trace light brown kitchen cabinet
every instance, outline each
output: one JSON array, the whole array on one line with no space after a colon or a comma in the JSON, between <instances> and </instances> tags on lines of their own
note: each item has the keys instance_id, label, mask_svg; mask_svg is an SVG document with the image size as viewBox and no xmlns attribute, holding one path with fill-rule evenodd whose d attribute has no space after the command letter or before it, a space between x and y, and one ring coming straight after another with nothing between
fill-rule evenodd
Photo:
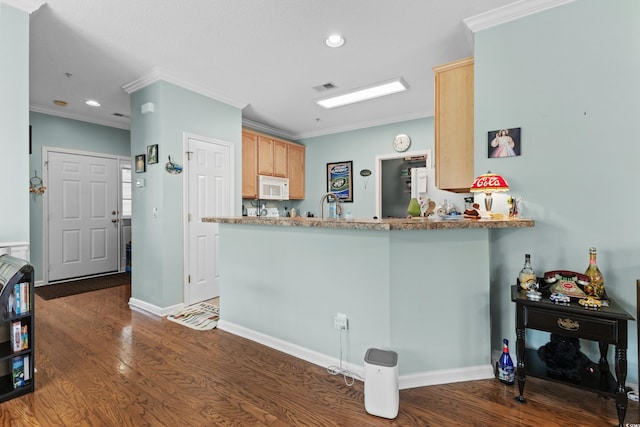
<instances>
[{"instance_id":1,"label":"light brown kitchen cabinet","mask_svg":"<svg viewBox=\"0 0 640 427\"><path fill-rule=\"evenodd\" d=\"M273 139L265 136L257 135L258 159L258 175L266 175L273 176Z\"/></svg>"},{"instance_id":2,"label":"light brown kitchen cabinet","mask_svg":"<svg viewBox=\"0 0 640 427\"><path fill-rule=\"evenodd\" d=\"M305 169L304 164L305 150L304 146L270 136L247 129L243 129L242 134L243 147L242 162L242 194L243 198L257 198L257 175L264 175L289 178L290 199L304 199L304 179Z\"/></svg>"},{"instance_id":3,"label":"light brown kitchen cabinet","mask_svg":"<svg viewBox=\"0 0 640 427\"><path fill-rule=\"evenodd\" d=\"M288 147L288 167L289 189L289 195L290 199L301 200L305 198L305 147L298 144L290 144Z\"/></svg>"},{"instance_id":4,"label":"light brown kitchen cabinet","mask_svg":"<svg viewBox=\"0 0 640 427\"><path fill-rule=\"evenodd\" d=\"M474 178L474 58L470 57L432 68L435 74L435 177L436 185L439 189L457 192L468 192Z\"/></svg>"},{"instance_id":5,"label":"light brown kitchen cabinet","mask_svg":"<svg viewBox=\"0 0 640 427\"><path fill-rule=\"evenodd\" d=\"M257 135L258 147L258 174L280 177L287 177L287 143L267 136Z\"/></svg>"},{"instance_id":6,"label":"light brown kitchen cabinet","mask_svg":"<svg viewBox=\"0 0 640 427\"><path fill-rule=\"evenodd\" d=\"M288 148L291 144L278 140L274 139L273 146L273 175L279 177L288 177Z\"/></svg>"},{"instance_id":7,"label":"light brown kitchen cabinet","mask_svg":"<svg viewBox=\"0 0 640 427\"><path fill-rule=\"evenodd\" d=\"M258 136L253 133L242 131L242 198L257 198L258 153Z\"/></svg>"}]
</instances>

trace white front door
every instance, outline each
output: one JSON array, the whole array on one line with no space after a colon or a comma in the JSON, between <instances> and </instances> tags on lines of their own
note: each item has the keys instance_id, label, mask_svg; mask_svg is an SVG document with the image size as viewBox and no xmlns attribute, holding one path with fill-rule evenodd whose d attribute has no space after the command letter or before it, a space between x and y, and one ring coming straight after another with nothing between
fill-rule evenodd
<instances>
[{"instance_id":1,"label":"white front door","mask_svg":"<svg viewBox=\"0 0 640 427\"><path fill-rule=\"evenodd\" d=\"M219 239L218 224L201 222L203 217L224 216L232 216L233 204L233 180L231 169L233 162L233 152L231 144L196 136L186 136L186 149L188 156L186 167L187 181L187 225L188 247L186 266L185 304L189 305L219 296L220 289L219 268Z\"/></svg>"},{"instance_id":2,"label":"white front door","mask_svg":"<svg viewBox=\"0 0 640 427\"><path fill-rule=\"evenodd\" d=\"M48 280L53 281L118 271L118 268L118 179L117 159L87 155L54 152L47 152L48 198L48 259L49 265Z\"/></svg>"}]
</instances>

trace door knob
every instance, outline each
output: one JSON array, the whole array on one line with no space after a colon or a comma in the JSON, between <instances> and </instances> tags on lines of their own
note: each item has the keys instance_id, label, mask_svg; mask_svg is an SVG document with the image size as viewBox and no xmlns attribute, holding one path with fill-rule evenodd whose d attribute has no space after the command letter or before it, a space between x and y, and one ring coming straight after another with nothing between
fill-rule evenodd
<instances>
[{"instance_id":1,"label":"door knob","mask_svg":"<svg viewBox=\"0 0 640 427\"><path fill-rule=\"evenodd\" d=\"M112 223L116 223L118 220L114 218L114 219L111 220Z\"/></svg>"},{"instance_id":2,"label":"door knob","mask_svg":"<svg viewBox=\"0 0 640 427\"><path fill-rule=\"evenodd\" d=\"M112 210L112 215L116 215L117 212L114 210L113 212Z\"/></svg>"}]
</instances>

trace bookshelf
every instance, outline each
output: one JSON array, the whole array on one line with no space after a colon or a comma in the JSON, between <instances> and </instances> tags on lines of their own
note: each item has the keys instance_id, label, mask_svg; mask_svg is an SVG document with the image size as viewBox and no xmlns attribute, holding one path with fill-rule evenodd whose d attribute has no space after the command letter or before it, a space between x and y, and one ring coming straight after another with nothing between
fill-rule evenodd
<instances>
[{"instance_id":1,"label":"bookshelf","mask_svg":"<svg viewBox=\"0 0 640 427\"><path fill-rule=\"evenodd\" d=\"M34 391L35 387L34 370L34 315L35 317L33 267L25 260L6 254L0 256L0 393L0 403Z\"/></svg>"}]
</instances>

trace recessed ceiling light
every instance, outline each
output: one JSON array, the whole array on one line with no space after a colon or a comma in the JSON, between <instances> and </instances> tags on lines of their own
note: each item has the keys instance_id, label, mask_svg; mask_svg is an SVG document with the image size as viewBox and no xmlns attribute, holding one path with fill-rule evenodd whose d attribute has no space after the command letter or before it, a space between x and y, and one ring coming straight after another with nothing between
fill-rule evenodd
<instances>
[{"instance_id":1,"label":"recessed ceiling light","mask_svg":"<svg viewBox=\"0 0 640 427\"><path fill-rule=\"evenodd\" d=\"M343 46L345 42L345 40L341 35L337 34L333 34L329 36L326 38L325 43L328 47L337 48Z\"/></svg>"},{"instance_id":2,"label":"recessed ceiling light","mask_svg":"<svg viewBox=\"0 0 640 427\"><path fill-rule=\"evenodd\" d=\"M408 89L408 86L402 78L396 78L391 80L374 84L332 97L316 100L316 103L325 108L332 108L384 96L404 91Z\"/></svg>"},{"instance_id":3,"label":"recessed ceiling light","mask_svg":"<svg viewBox=\"0 0 640 427\"><path fill-rule=\"evenodd\" d=\"M89 99L85 101L86 104L93 107L100 107L101 105L98 101L90 99Z\"/></svg>"}]
</instances>

